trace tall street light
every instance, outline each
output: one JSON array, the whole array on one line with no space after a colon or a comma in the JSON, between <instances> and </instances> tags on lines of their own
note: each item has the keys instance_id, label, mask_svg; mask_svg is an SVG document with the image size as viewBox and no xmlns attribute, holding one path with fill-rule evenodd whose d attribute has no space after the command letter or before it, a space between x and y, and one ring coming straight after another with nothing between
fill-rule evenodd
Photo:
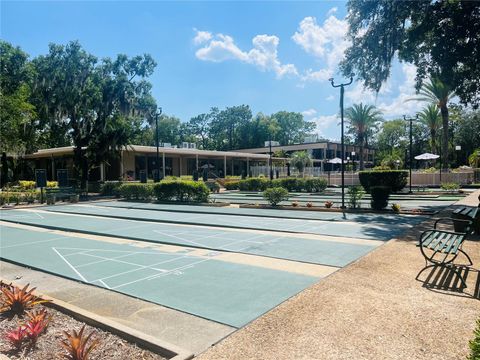
<instances>
[{"instance_id":1,"label":"tall street light","mask_svg":"<svg viewBox=\"0 0 480 360\"><path fill-rule=\"evenodd\" d=\"M416 118L410 117L406 118L408 117L405 115L403 116L404 120L405 121L409 121L409 193L412 193L412 174L413 154L412 146L413 140L412 142L413 137L412 126L413 121L417 121L418 119L418 114L414 117Z\"/></svg>"},{"instance_id":2,"label":"tall street light","mask_svg":"<svg viewBox=\"0 0 480 360\"><path fill-rule=\"evenodd\" d=\"M160 178L160 170L159 151L159 139L158 118L162 113L162 109L163 108L159 107L155 114L156 134L156 174L154 177L154 182L158 182Z\"/></svg>"},{"instance_id":3,"label":"tall street light","mask_svg":"<svg viewBox=\"0 0 480 360\"><path fill-rule=\"evenodd\" d=\"M345 198L344 189L345 185L344 162L345 155L344 132L344 87L352 84L354 74L350 74L350 80L348 83L344 83L336 85L334 83L334 78L330 78L329 80L331 83L332 87L336 88L340 87L340 101L341 123L341 149L342 157L341 155L342 167L341 179L342 181L342 204L341 208L344 209L345 207Z\"/></svg>"}]
</instances>

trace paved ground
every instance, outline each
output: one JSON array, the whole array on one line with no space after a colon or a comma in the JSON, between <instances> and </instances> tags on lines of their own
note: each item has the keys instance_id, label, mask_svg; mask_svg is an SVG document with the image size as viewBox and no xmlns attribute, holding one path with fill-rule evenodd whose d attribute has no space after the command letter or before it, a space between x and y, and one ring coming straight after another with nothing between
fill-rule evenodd
<instances>
[{"instance_id":1,"label":"paved ground","mask_svg":"<svg viewBox=\"0 0 480 360\"><path fill-rule=\"evenodd\" d=\"M437 268L424 270L424 260L415 244L419 231L431 224L433 220L416 228L400 240L390 242L347 267L337 272L291 299L237 332L201 355L198 359L383 359L464 359L468 353L468 340L472 338L475 322L480 312L480 241L467 241L464 248L472 257L474 265L469 271L462 270L468 285L467 289L460 289L459 280L450 272ZM461 202L475 207L478 203L479 190Z\"/></svg>"}]
</instances>

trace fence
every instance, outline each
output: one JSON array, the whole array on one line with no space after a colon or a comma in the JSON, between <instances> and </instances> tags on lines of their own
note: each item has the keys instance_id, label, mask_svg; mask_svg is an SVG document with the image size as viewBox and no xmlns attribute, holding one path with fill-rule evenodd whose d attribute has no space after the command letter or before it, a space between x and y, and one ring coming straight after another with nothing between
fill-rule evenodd
<instances>
[{"instance_id":1,"label":"fence","mask_svg":"<svg viewBox=\"0 0 480 360\"><path fill-rule=\"evenodd\" d=\"M468 171L453 173L454 172L446 173L432 173L412 172L412 186L439 186L443 183L454 182L463 185L471 184L480 180L475 178L475 174L480 175L473 171ZM328 182L329 185L341 185L341 172L338 171L332 172L321 171L321 167L306 167L304 174L307 177L316 177L325 178ZM262 176L269 177L269 170L268 166L253 166L249 169L254 177ZM358 172L346 171L345 174L345 183L347 186L360 184L358 176ZM274 176L275 178L278 170L278 178L287 177L287 167L279 166L273 166ZM291 167L290 175L298 177L303 175L296 169Z\"/></svg>"}]
</instances>

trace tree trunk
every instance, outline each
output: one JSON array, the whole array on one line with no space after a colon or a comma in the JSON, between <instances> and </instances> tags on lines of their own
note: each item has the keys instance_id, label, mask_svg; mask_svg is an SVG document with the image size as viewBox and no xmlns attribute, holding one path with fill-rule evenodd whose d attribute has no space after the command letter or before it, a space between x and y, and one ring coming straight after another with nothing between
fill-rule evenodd
<instances>
[{"instance_id":1,"label":"tree trunk","mask_svg":"<svg viewBox=\"0 0 480 360\"><path fill-rule=\"evenodd\" d=\"M442 166L444 170L448 170L448 139L449 131L448 133L449 121L449 116L447 104L446 103L441 105L440 110L441 110L442 122L443 129L442 130L442 155L441 153L442 159Z\"/></svg>"}]
</instances>

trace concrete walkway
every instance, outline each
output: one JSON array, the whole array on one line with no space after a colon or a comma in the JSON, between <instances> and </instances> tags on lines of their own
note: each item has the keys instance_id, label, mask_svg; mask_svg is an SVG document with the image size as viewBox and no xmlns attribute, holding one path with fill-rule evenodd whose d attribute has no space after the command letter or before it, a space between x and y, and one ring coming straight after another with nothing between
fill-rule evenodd
<instances>
[{"instance_id":1,"label":"concrete walkway","mask_svg":"<svg viewBox=\"0 0 480 360\"><path fill-rule=\"evenodd\" d=\"M465 243L464 249L471 257L474 264L466 276L468 287L462 291L459 287L459 282L451 273L440 269L428 269L419 275L419 280L414 280L426 264L415 244L419 233L433 224L433 220L429 220L407 233L402 239L392 241L370 253L353 264L335 273L276 308L200 355L199 359L393 359L464 359L469 352L468 341L472 338L475 322L480 313L480 241L473 239ZM477 206L479 190L456 204ZM438 217L450 215L451 207L441 213ZM465 261L459 257L458 262Z\"/></svg>"}]
</instances>

